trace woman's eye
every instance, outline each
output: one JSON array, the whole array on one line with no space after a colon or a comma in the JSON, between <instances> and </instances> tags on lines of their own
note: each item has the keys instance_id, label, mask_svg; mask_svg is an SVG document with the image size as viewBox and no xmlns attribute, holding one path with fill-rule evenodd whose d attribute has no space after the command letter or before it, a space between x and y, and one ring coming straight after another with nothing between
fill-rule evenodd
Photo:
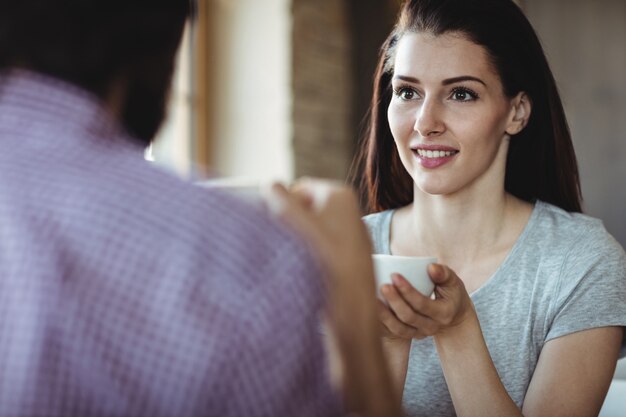
<instances>
[{"instance_id":1,"label":"woman's eye","mask_svg":"<svg viewBox=\"0 0 626 417\"><path fill-rule=\"evenodd\" d=\"M478 98L477 94L470 90L463 88L458 88L452 91L452 99L456 101L470 101L474 100Z\"/></svg>"},{"instance_id":2,"label":"woman's eye","mask_svg":"<svg viewBox=\"0 0 626 417\"><path fill-rule=\"evenodd\" d=\"M412 100L416 98L417 98L417 94L413 89L404 87L406 88L401 88L394 90L395 93L400 99L405 100Z\"/></svg>"}]
</instances>

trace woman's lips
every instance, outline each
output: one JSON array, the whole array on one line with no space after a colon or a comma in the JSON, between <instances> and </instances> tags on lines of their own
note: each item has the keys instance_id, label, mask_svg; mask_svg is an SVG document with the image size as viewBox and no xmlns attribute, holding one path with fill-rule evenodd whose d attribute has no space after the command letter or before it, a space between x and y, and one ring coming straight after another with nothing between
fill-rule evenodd
<instances>
[{"instance_id":1,"label":"woman's lips","mask_svg":"<svg viewBox=\"0 0 626 417\"><path fill-rule=\"evenodd\" d=\"M439 167L451 161L460 151L448 148L414 148L413 152L419 162L423 167L431 169Z\"/></svg>"}]
</instances>

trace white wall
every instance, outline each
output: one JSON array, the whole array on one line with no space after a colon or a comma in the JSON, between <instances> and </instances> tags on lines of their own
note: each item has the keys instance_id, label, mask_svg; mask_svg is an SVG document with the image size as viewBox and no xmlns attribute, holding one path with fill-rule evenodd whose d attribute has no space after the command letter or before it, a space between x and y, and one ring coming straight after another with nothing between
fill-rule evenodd
<instances>
[{"instance_id":1,"label":"white wall","mask_svg":"<svg viewBox=\"0 0 626 417\"><path fill-rule=\"evenodd\" d=\"M212 31L218 38L211 41L215 49L210 65L215 87L211 98L215 100L213 107L216 113L214 118L212 152L212 167L219 175L252 178L259 180L276 179L289 180L293 177L291 131L291 2L287 0L208 0L214 3L212 8L216 13L211 22L216 26Z\"/></svg>"},{"instance_id":2,"label":"white wall","mask_svg":"<svg viewBox=\"0 0 626 417\"><path fill-rule=\"evenodd\" d=\"M148 149L146 157L157 164L170 170L184 178L188 178L192 168L190 148L191 144L191 115L190 103L192 95L190 88L190 55L189 34L186 30L177 60L177 66L174 78L167 115L150 149Z\"/></svg>"}]
</instances>

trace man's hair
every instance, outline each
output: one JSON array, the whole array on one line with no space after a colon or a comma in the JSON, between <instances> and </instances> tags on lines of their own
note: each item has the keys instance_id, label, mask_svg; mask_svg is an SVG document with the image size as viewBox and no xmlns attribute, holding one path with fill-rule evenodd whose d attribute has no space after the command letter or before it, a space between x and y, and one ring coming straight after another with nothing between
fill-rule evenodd
<instances>
[{"instance_id":1,"label":"man's hair","mask_svg":"<svg viewBox=\"0 0 626 417\"><path fill-rule=\"evenodd\" d=\"M14 67L21 67L65 80L93 93L104 100L107 96L114 81L124 80L128 89L125 106L122 110L122 122L130 133L144 143L150 142L165 115L166 101L174 69L175 58L185 23L191 12L192 5L189 0L161 0L157 2L130 0L0 0L0 70L4 71Z\"/></svg>"}]
</instances>

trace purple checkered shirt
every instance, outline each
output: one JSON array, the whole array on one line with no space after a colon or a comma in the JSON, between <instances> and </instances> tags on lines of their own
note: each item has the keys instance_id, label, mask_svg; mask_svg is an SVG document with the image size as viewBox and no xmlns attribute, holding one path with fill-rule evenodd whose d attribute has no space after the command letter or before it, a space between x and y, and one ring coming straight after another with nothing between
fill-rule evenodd
<instances>
[{"instance_id":1,"label":"purple checkered shirt","mask_svg":"<svg viewBox=\"0 0 626 417\"><path fill-rule=\"evenodd\" d=\"M128 138L93 96L72 85L27 71L5 70L0 76L0 336L0 416L246 416L334 416L340 414L340 401L328 382L326 359L317 329L318 315L323 299L320 272L303 243L261 211L221 193L187 184L143 161L143 151Z\"/></svg>"}]
</instances>

